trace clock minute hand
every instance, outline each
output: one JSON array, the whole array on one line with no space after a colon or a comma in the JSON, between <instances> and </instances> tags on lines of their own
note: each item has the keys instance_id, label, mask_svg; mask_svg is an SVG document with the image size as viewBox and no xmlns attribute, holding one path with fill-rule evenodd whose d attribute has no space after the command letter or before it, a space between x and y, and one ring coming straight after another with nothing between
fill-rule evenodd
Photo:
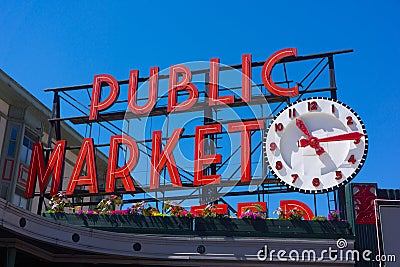
<instances>
[{"instance_id":1,"label":"clock minute hand","mask_svg":"<svg viewBox=\"0 0 400 267\"><path fill-rule=\"evenodd\" d=\"M349 133L348 133L332 136L327 137L323 138L318 138L319 142L327 142L340 141L351 140L355 140L359 139L364 136L364 134L357 132L351 132Z\"/></svg>"}]
</instances>

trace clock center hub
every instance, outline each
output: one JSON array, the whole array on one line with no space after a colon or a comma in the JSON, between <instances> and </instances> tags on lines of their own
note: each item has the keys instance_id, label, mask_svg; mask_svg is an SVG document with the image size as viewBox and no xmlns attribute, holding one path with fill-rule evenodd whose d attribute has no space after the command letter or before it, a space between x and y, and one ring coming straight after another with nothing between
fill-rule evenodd
<instances>
[{"instance_id":1,"label":"clock center hub","mask_svg":"<svg viewBox=\"0 0 400 267\"><path fill-rule=\"evenodd\" d=\"M314 137L312 137L309 139L309 143L312 148L314 148L314 149L319 147L319 142L318 138Z\"/></svg>"}]
</instances>

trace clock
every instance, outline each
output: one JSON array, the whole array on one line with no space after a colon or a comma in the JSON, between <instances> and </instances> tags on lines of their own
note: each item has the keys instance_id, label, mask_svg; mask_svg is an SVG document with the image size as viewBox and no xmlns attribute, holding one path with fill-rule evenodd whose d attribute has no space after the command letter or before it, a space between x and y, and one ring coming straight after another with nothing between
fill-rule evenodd
<instances>
[{"instance_id":1,"label":"clock","mask_svg":"<svg viewBox=\"0 0 400 267\"><path fill-rule=\"evenodd\" d=\"M322 193L337 189L348 182L357 175L365 161L368 148L368 140L365 126L354 110L340 101L321 97L316 97L297 101L280 111L269 126L264 139L264 149L267 163L273 175L291 189L305 193Z\"/></svg>"}]
</instances>

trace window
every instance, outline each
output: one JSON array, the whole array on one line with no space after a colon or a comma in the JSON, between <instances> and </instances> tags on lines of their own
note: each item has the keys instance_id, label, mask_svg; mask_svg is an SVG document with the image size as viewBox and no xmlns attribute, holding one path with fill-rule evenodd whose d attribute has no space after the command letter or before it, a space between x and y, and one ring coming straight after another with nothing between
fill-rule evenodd
<instances>
[{"instance_id":1,"label":"window","mask_svg":"<svg viewBox=\"0 0 400 267\"><path fill-rule=\"evenodd\" d=\"M9 143L7 156L12 157L14 157L16 144L17 143L17 139L19 127L17 126L13 126L11 130L11 134Z\"/></svg>"},{"instance_id":2,"label":"window","mask_svg":"<svg viewBox=\"0 0 400 267\"><path fill-rule=\"evenodd\" d=\"M13 204L22 208L27 209L28 205L28 200L21 195L17 193L14 196L13 200Z\"/></svg>"},{"instance_id":3,"label":"window","mask_svg":"<svg viewBox=\"0 0 400 267\"><path fill-rule=\"evenodd\" d=\"M13 201L12 201L14 205L18 206L25 209L29 209L30 203L31 201L28 199L24 198L24 190L21 189L17 187L15 189L15 193L13 196Z\"/></svg>"},{"instance_id":4,"label":"window","mask_svg":"<svg viewBox=\"0 0 400 267\"><path fill-rule=\"evenodd\" d=\"M1 153L2 149L6 131L6 126L7 122L6 119L4 119L0 114L0 151Z\"/></svg>"},{"instance_id":5,"label":"window","mask_svg":"<svg viewBox=\"0 0 400 267\"><path fill-rule=\"evenodd\" d=\"M21 150L20 159L20 163L23 163L29 166L31 157L33 145L35 141L36 140L32 140L32 138L31 134L29 134L25 133Z\"/></svg>"}]
</instances>

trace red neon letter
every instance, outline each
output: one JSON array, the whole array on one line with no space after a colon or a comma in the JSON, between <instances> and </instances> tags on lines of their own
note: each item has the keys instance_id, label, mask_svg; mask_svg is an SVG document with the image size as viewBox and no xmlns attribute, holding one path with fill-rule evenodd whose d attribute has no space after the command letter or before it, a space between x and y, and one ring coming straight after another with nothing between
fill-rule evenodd
<instances>
[{"instance_id":1,"label":"red neon letter","mask_svg":"<svg viewBox=\"0 0 400 267\"><path fill-rule=\"evenodd\" d=\"M97 178L94 153L94 146L92 138L85 138L82 143L81 149L80 150L73 170L71 178L66 191L66 195L72 195L75 189L76 185L89 185L89 193L98 193ZM86 160L86 171L87 175L80 175L85 162Z\"/></svg>"},{"instance_id":2,"label":"red neon letter","mask_svg":"<svg viewBox=\"0 0 400 267\"><path fill-rule=\"evenodd\" d=\"M264 64L262 71L262 79L265 86L271 93L278 96L283 96L292 97L298 95L298 87L297 85L291 88L286 88L280 87L275 84L272 79L272 70L275 65L280 59L292 56L297 56L297 48L287 48L276 52L271 56L267 60Z\"/></svg>"},{"instance_id":3,"label":"red neon letter","mask_svg":"<svg viewBox=\"0 0 400 267\"><path fill-rule=\"evenodd\" d=\"M136 166L138 159L138 147L134 139L129 136L123 135L117 135L111 137L110 142L110 152L108 165L108 169L106 181L106 192L115 192L115 180L120 178L126 191L135 191L135 189L130 173L132 169ZM130 157L126 164L122 167L117 169L118 161L118 153L120 144L124 144L129 150Z\"/></svg>"},{"instance_id":4,"label":"red neon letter","mask_svg":"<svg viewBox=\"0 0 400 267\"><path fill-rule=\"evenodd\" d=\"M104 110L110 107L115 101L118 97L119 93L119 87L118 83L115 78L110 75L107 74L95 75L92 92L92 97L91 102L89 119L90 121L97 120L99 111ZM110 95L103 101L99 103L101 97L101 93L102 83L107 83L110 87Z\"/></svg>"},{"instance_id":5,"label":"red neon letter","mask_svg":"<svg viewBox=\"0 0 400 267\"><path fill-rule=\"evenodd\" d=\"M168 95L168 105L167 112L178 111L183 111L188 109L194 105L197 101L198 97L198 91L195 85L191 83L192 75L190 70L186 66L182 65L176 65L170 67L170 75ZM189 91L189 96L187 100L177 105L177 92L183 90ZM178 84L178 74L183 75L181 80Z\"/></svg>"},{"instance_id":6,"label":"red neon letter","mask_svg":"<svg viewBox=\"0 0 400 267\"><path fill-rule=\"evenodd\" d=\"M252 91L252 69L251 65L252 61L252 57L251 54L246 54L242 55L242 101L246 102L250 102L251 101Z\"/></svg>"},{"instance_id":7,"label":"red neon letter","mask_svg":"<svg viewBox=\"0 0 400 267\"><path fill-rule=\"evenodd\" d=\"M250 130L257 130L264 129L265 125L264 121L260 120L253 120L251 121L240 122L232 123L228 124L228 132L241 132L241 182L250 182L251 178L251 166L250 157L251 143L251 139Z\"/></svg>"},{"instance_id":8,"label":"red neon letter","mask_svg":"<svg viewBox=\"0 0 400 267\"><path fill-rule=\"evenodd\" d=\"M50 195L52 196L57 194L59 189L60 179L64 160L66 141L64 140L57 141L57 142L49 159L46 169L44 165L43 150L42 144L38 142L33 145L30 165L27 182L26 189L24 196L26 198L33 198L35 187L35 183L36 177L38 177L39 187L41 196L44 193L49 180L51 174L53 173L52 180Z\"/></svg>"},{"instance_id":9,"label":"red neon letter","mask_svg":"<svg viewBox=\"0 0 400 267\"><path fill-rule=\"evenodd\" d=\"M221 161L221 154L211 154L205 155L204 148L204 136L207 134L221 133L221 124L212 124L214 125L198 126L196 128L195 140L194 163L194 180L193 185L203 185L212 183L219 184L220 182L220 175L217 174L213 175L204 175L204 170L203 166L211 164L220 163Z\"/></svg>"},{"instance_id":10,"label":"red neon letter","mask_svg":"<svg viewBox=\"0 0 400 267\"><path fill-rule=\"evenodd\" d=\"M180 186L182 185L178 170L175 161L174 157L172 153L179 140L185 128L176 128L165 145L164 151L161 151L161 139L162 131L154 131L152 141L152 162L150 178L150 189L155 189L159 187L159 176L162 169L166 166L173 186Z\"/></svg>"},{"instance_id":11,"label":"red neon letter","mask_svg":"<svg viewBox=\"0 0 400 267\"><path fill-rule=\"evenodd\" d=\"M209 104L210 106L214 105L223 104L229 104L234 102L234 96L232 95L219 97L218 95L219 81L219 60L218 58L214 58L210 60L210 70L209 91Z\"/></svg>"},{"instance_id":12,"label":"red neon letter","mask_svg":"<svg viewBox=\"0 0 400 267\"><path fill-rule=\"evenodd\" d=\"M157 100L158 94L158 77L159 67L152 67L150 70L150 77L148 83L149 85L148 100L146 104L142 106L137 105L137 101L138 79L138 70L132 70L130 73L129 85L128 102L129 109L136 114L144 114L150 112L155 105Z\"/></svg>"},{"instance_id":13,"label":"red neon letter","mask_svg":"<svg viewBox=\"0 0 400 267\"><path fill-rule=\"evenodd\" d=\"M241 215L248 210L255 211L253 212L259 211L260 208L262 208L261 212L267 212L267 207L266 202L246 202L242 203L238 203L237 216L239 219Z\"/></svg>"},{"instance_id":14,"label":"red neon letter","mask_svg":"<svg viewBox=\"0 0 400 267\"><path fill-rule=\"evenodd\" d=\"M281 200L280 203L280 207L286 216L286 218L289 218L290 214L290 211L297 210L302 211L304 215L303 216L304 220L311 220L314 216L313 212L312 211L308 206L308 205L302 202L295 200Z\"/></svg>"}]
</instances>

